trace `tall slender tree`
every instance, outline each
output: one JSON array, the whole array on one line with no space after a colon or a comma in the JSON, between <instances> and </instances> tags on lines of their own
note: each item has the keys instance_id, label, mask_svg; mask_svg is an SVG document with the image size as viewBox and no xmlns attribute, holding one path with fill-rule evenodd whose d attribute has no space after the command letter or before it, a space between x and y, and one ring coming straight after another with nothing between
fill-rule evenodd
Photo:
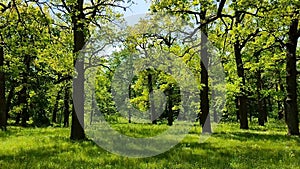
<instances>
[{"instance_id":1,"label":"tall slender tree","mask_svg":"<svg viewBox=\"0 0 300 169\"><path fill-rule=\"evenodd\" d=\"M198 26L193 32L192 35L199 31L202 33L201 38L201 62L199 63L201 68L201 78L202 88L200 92L200 107L199 122L203 129L202 132L205 133L211 133L211 126L209 112L209 100L208 69L208 63L209 61L207 45L208 39L208 25L219 19L223 17L228 17L229 15L222 14L222 12L226 2L226 0L222 0L218 2L209 1L205 1L199 0L201 1L193 1L189 2L185 1L161 1L155 2L152 6L152 11L156 12L159 11L165 11L172 14L182 16L186 18L193 18ZM212 7L214 6L219 6L216 8Z\"/></svg>"},{"instance_id":2,"label":"tall slender tree","mask_svg":"<svg viewBox=\"0 0 300 169\"><path fill-rule=\"evenodd\" d=\"M4 43L2 42L0 42L0 127L4 132L6 129L7 122L6 111L5 93L5 80L4 63L4 46L3 48Z\"/></svg>"},{"instance_id":3,"label":"tall slender tree","mask_svg":"<svg viewBox=\"0 0 300 169\"><path fill-rule=\"evenodd\" d=\"M84 58L78 57L80 52L83 48L88 39L90 26L92 25L96 26L101 29L101 22L106 21L110 22L118 18L119 15L115 12L114 12L113 8L120 8L126 10L130 5L127 7L125 7L126 3L130 3L132 1L116 0L102 0L96 1L92 0L87 2L83 0L69 1L62 0L58 1L53 1L50 6L54 9L59 13L58 18L62 18L61 14L65 15L66 18L71 18L70 21L72 26L73 34L73 46L74 64L76 72L76 77L73 78L73 100L72 119L70 139L75 140L80 140L85 139L84 124L84 81L85 65Z\"/></svg>"},{"instance_id":4,"label":"tall slender tree","mask_svg":"<svg viewBox=\"0 0 300 169\"><path fill-rule=\"evenodd\" d=\"M6 78L5 80L4 63L4 43L2 34L0 32L0 126L1 130L6 131L7 119L6 107L5 92L5 84ZM7 5L2 3L0 3L0 8L1 14L0 16L10 8L11 8L11 3L10 1ZM6 27L6 24L1 24L0 27L0 29Z\"/></svg>"}]
</instances>

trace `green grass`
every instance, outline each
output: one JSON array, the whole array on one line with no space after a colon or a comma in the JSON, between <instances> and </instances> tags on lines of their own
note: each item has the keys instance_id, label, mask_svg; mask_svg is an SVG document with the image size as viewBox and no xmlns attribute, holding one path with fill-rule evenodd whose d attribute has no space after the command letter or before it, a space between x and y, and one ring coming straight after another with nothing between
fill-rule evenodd
<instances>
[{"instance_id":1,"label":"green grass","mask_svg":"<svg viewBox=\"0 0 300 169\"><path fill-rule=\"evenodd\" d=\"M229 124L219 124L213 135L205 143L199 143L199 135L200 131L199 127L193 127L189 135L180 143L169 151L157 156L149 158L128 158L112 154L100 148L91 141L73 142L69 140L69 129L61 128L29 128L9 127L6 133L0 131L0 169L13 169L58 168L56 169L67 168L73 169L81 168L85 169L90 168L99 168L103 169L110 168L115 169L138 168L136 169L149 168L165 169L174 168L185 168L189 169L198 168L210 168L215 169L222 168L227 169L231 168L242 169L252 168L264 169L268 168L281 169L300 169L300 137L286 137L286 129L284 123L269 123L266 127L262 127L252 124L250 130L240 130L238 124L231 123ZM114 127L123 133L140 137L148 135L154 135L166 129L166 125L159 125L151 128L151 125L131 124L114 124Z\"/></svg>"}]
</instances>

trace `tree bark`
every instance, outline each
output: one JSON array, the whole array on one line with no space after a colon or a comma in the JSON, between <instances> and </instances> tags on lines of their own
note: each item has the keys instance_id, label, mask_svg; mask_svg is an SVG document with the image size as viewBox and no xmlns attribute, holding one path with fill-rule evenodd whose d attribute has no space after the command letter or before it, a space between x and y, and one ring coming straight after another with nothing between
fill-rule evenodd
<instances>
[{"instance_id":1,"label":"tree bark","mask_svg":"<svg viewBox=\"0 0 300 169\"><path fill-rule=\"evenodd\" d=\"M57 113L59 104L60 96L61 98L60 92L61 92L60 90L57 94L55 104L53 109L52 118L52 122L55 123L57 122Z\"/></svg>"},{"instance_id":2,"label":"tree bark","mask_svg":"<svg viewBox=\"0 0 300 169\"><path fill-rule=\"evenodd\" d=\"M200 75L201 73L201 79L202 89L200 92L200 124L202 127L202 133L211 133L212 131L211 126L211 122L209 112L209 96L208 77L208 65L209 61L208 52L208 28L206 24L201 30L201 60L200 67L201 65L201 70ZM201 12L200 19L203 21L201 22L205 21L207 11L203 9Z\"/></svg>"},{"instance_id":3,"label":"tree bark","mask_svg":"<svg viewBox=\"0 0 300 169\"><path fill-rule=\"evenodd\" d=\"M20 90L20 95L21 99L20 100L20 104L22 105L21 116L21 126L26 127L27 125L27 119L29 118L28 115L29 117L28 110L27 95L27 87L25 86L24 85L21 91ZM27 85L26 83L25 85Z\"/></svg>"},{"instance_id":4,"label":"tree bark","mask_svg":"<svg viewBox=\"0 0 300 169\"><path fill-rule=\"evenodd\" d=\"M256 79L257 81L256 88L257 96L257 100L258 116L258 121L260 126L264 126L265 125L264 114L263 102L263 98L261 96L260 92L262 89L261 74L261 70L259 70L257 71L257 75Z\"/></svg>"},{"instance_id":5,"label":"tree bark","mask_svg":"<svg viewBox=\"0 0 300 169\"><path fill-rule=\"evenodd\" d=\"M240 119L239 110L238 112L239 108L239 101L240 103L239 98L238 96L235 97L235 101L236 111L237 109L236 114L236 119L238 123Z\"/></svg>"},{"instance_id":6,"label":"tree bark","mask_svg":"<svg viewBox=\"0 0 300 169\"><path fill-rule=\"evenodd\" d=\"M240 88L241 93L238 97L239 102L238 105L238 110L240 122L240 128L243 129L249 129L248 123L248 119L247 114L248 114L247 109L247 98L245 94L245 88L244 90L245 85L245 81L244 66L242 59L240 44L239 40L237 40L234 45L235 60L236 62L238 77L242 79L242 85Z\"/></svg>"},{"instance_id":7,"label":"tree bark","mask_svg":"<svg viewBox=\"0 0 300 169\"><path fill-rule=\"evenodd\" d=\"M277 106L277 110L278 120L281 120L283 117L283 112L281 107L281 103L280 99L278 99L276 100ZM279 94L277 93L281 92L280 87L281 83L280 70L276 70L276 74L277 73L279 78L278 79L278 84L276 84L276 93Z\"/></svg>"},{"instance_id":8,"label":"tree bark","mask_svg":"<svg viewBox=\"0 0 300 169\"><path fill-rule=\"evenodd\" d=\"M10 87L10 88L6 102L6 111L5 109L6 113L6 117L7 119L10 118L9 113L9 112L11 108L11 102L13 98L15 91L15 85L13 81Z\"/></svg>"},{"instance_id":9,"label":"tree bark","mask_svg":"<svg viewBox=\"0 0 300 169\"><path fill-rule=\"evenodd\" d=\"M157 124L156 113L155 114L155 109L154 98L155 100L153 93L153 78L151 72L151 70L148 70L148 74L147 79L148 77L148 80L147 84L148 82L149 96L149 105L150 117L152 124Z\"/></svg>"},{"instance_id":10,"label":"tree bark","mask_svg":"<svg viewBox=\"0 0 300 169\"><path fill-rule=\"evenodd\" d=\"M285 112L285 102L287 101L283 100L284 101L279 100L277 101L278 109L278 118L279 120L283 119ZM276 89L279 91L284 91L284 88L282 82L281 84L281 79L280 77L279 86L278 85L279 89L280 90Z\"/></svg>"},{"instance_id":11,"label":"tree bark","mask_svg":"<svg viewBox=\"0 0 300 169\"><path fill-rule=\"evenodd\" d=\"M5 80L4 63L4 52L3 43L1 43L0 46L0 126L1 130L6 131L7 121L6 110L5 93Z\"/></svg>"},{"instance_id":12,"label":"tree bark","mask_svg":"<svg viewBox=\"0 0 300 169\"><path fill-rule=\"evenodd\" d=\"M95 102L94 94L95 95L93 91L92 95L91 104L91 110L90 121L90 125L92 125L93 121L94 113L94 109L96 105Z\"/></svg>"},{"instance_id":13,"label":"tree bark","mask_svg":"<svg viewBox=\"0 0 300 169\"><path fill-rule=\"evenodd\" d=\"M168 94L168 104L167 102L168 106L168 125L171 126L173 125L173 109L172 111L173 106L172 97L172 93L173 89L171 88L170 87Z\"/></svg>"},{"instance_id":14,"label":"tree bark","mask_svg":"<svg viewBox=\"0 0 300 169\"><path fill-rule=\"evenodd\" d=\"M69 89L67 86L65 89L64 104L64 127L69 127L69 121L70 109L70 105L69 107L70 103L70 99L69 96L70 98Z\"/></svg>"},{"instance_id":15,"label":"tree bark","mask_svg":"<svg viewBox=\"0 0 300 169\"><path fill-rule=\"evenodd\" d=\"M213 120L216 124L219 120L218 113L217 114L216 106L213 106L213 111L212 109L213 113ZM210 96L214 99L216 96L216 91L214 90L212 90L212 96Z\"/></svg>"},{"instance_id":16,"label":"tree bark","mask_svg":"<svg viewBox=\"0 0 300 169\"><path fill-rule=\"evenodd\" d=\"M128 87L128 91L129 99L133 98L132 97L131 82ZM128 123L129 123L133 122L131 120L132 116L131 111L128 111Z\"/></svg>"},{"instance_id":17,"label":"tree bark","mask_svg":"<svg viewBox=\"0 0 300 169\"><path fill-rule=\"evenodd\" d=\"M278 99L277 103L278 111L278 120L282 120L284 116L281 103Z\"/></svg>"},{"instance_id":18,"label":"tree bark","mask_svg":"<svg viewBox=\"0 0 300 169\"><path fill-rule=\"evenodd\" d=\"M299 37L298 32L298 28L299 20L297 19L293 19L289 29L289 39L287 45L287 49L286 64L287 62L286 69L287 74L286 79L287 88L286 109L286 120L288 128L288 135L299 135L299 121L298 116L297 95L297 77L296 60L296 56L297 42Z\"/></svg>"},{"instance_id":19,"label":"tree bark","mask_svg":"<svg viewBox=\"0 0 300 169\"><path fill-rule=\"evenodd\" d=\"M264 122L268 122L268 118L269 110L271 113L270 109L269 98L263 98L263 108L264 112L263 110L263 116Z\"/></svg>"},{"instance_id":20,"label":"tree bark","mask_svg":"<svg viewBox=\"0 0 300 169\"><path fill-rule=\"evenodd\" d=\"M70 139L75 140L82 140L86 138L85 136L84 127L84 59L78 57L78 52L83 49L85 42L85 35L84 33L85 27L83 22L85 21L85 16L83 12L83 4L84 4L83 0L77 0L76 4L75 5L72 10L73 11L72 22L73 26L74 46L74 52L73 50L74 58L74 63L77 74L77 76L73 81L73 100L72 119L71 134Z\"/></svg>"},{"instance_id":21,"label":"tree bark","mask_svg":"<svg viewBox=\"0 0 300 169\"><path fill-rule=\"evenodd\" d=\"M20 92L20 104L22 105L21 120L21 125L24 127L28 126L27 125L27 121L29 120L28 103L28 84L28 79L30 68L31 57L29 55L25 55L24 58L23 62L25 66L25 68L23 72L22 73L22 83L23 87Z\"/></svg>"}]
</instances>

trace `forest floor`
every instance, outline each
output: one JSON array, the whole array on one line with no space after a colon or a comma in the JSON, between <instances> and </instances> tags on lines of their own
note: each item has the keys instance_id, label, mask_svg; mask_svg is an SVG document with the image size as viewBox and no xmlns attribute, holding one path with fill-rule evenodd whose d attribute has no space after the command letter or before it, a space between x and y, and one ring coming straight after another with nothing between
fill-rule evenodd
<instances>
[{"instance_id":1,"label":"forest floor","mask_svg":"<svg viewBox=\"0 0 300 169\"><path fill-rule=\"evenodd\" d=\"M208 140L203 143L199 143L199 135L200 131L199 127L194 127L190 133L183 141L169 151L154 157L146 158L128 158L115 155L99 147L91 141L73 142L69 140L69 129L65 128L32 128L8 127L8 132L5 133L0 131L0 169L16 169L55 168L60 169L65 168L76 169L80 168L87 169L101 168L102 169L130 169L134 168L141 169L146 168L169 169L173 168L184 169L195 169L199 168L216 169L227 169L231 168L242 169L252 168L263 169L271 168L278 169L300 169L300 138L286 136L286 127L283 122L278 123L269 123L264 127L260 127L255 124L251 124L250 130L240 130L238 124L234 123L223 123L218 125L214 133ZM144 130L151 125L129 124L115 124L114 127L126 132L131 133L135 130L146 135L151 135L162 128L167 127L163 125L154 126L152 130Z\"/></svg>"}]
</instances>

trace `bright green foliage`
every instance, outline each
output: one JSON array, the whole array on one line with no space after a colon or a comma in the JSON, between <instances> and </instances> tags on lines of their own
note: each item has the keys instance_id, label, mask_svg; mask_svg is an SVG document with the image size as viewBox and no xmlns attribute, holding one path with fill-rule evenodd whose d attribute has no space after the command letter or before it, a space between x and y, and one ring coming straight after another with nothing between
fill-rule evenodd
<instances>
[{"instance_id":1,"label":"bright green foliage","mask_svg":"<svg viewBox=\"0 0 300 169\"><path fill-rule=\"evenodd\" d=\"M131 112L119 112L113 99L112 87L119 89L119 84L111 84L116 71L127 72L131 67L142 68L150 62L154 64L159 63L162 53L168 53L186 66L195 81L196 88L188 99L193 99L201 93L200 66L199 40L188 42L181 41L186 35L182 31L188 27L199 33L202 28L201 23L207 25L209 46L215 46L208 51L220 58L221 65L211 68L208 75L219 75L225 72L225 76L209 77L211 117L214 111L223 113L223 123L218 126L210 139L204 143L199 143L200 128L197 123L186 138L170 151L155 157L143 159L131 159L114 155L98 147L89 141L75 143L68 140L69 128L30 128L8 127L8 132L0 132L0 168L201 168L299 168L300 145L298 137L289 137L285 135L285 127L282 120L277 120L284 111L286 96L286 46L290 24L293 19L299 19L299 2L290 0L227 1L222 11L218 11L221 0L217 1L209 0L168 0L152 1L151 9L152 13L135 25L120 29L117 24L122 24L121 13L116 11L117 5L123 4L121 0L96 1L103 4L97 6L97 15L92 11L93 1L86 1L84 5L85 20L79 20L78 23L84 23L84 35L86 40L90 37L97 37L100 42L94 47L103 49L98 55L85 59L86 83L90 83L88 75L92 72L93 62L100 65L95 73L95 94L86 93L87 107L91 107L92 102L88 99L95 98L100 111L118 132L129 136L138 137L147 137L154 136L168 129L166 122L171 111L174 120L179 110L186 110L187 106L198 110L187 113L198 114L200 104L198 100L189 105L182 105L182 89L190 86L190 82L180 83L165 69L171 69L170 65L162 64L157 67L149 67L138 72L129 72L135 75L128 89L130 103L147 119L149 115L151 88L155 97L155 109L165 110L158 120L157 126L147 121L143 124L135 124L134 116L131 124L127 123ZM70 114L64 114L72 110L72 78L77 76L74 70L74 62L79 55L73 53L74 47L72 17L79 14L74 8L75 0L60 1L51 0L50 6L38 2L12 1L13 5L3 12L8 0L0 0L0 42L4 41L6 88L6 97L10 125L14 123L22 124L22 120L33 126L61 126L64 120L69 119ZM247 106L252 122L249 130L244 131L238 130L238 124L225 121L236 121L238 103L236 98L242 94L247 96ZM234 46L239 41L242 47L240 51L245 72L245 84L242 83L242 78L238 76ZM264 127L256 125L259 114L259 102L263 103L263 112L267 114L268 121ZM125 66L120 67L123 63L143 58ZM216 64L218 59L211 58L210 64ZM198 19L206 11L206 19ZM226 93L226 99L220 96L222 92ZM176 76L185 71L175 71ZM171 108L165 106L172 100ZM296 56L300 56L299 44ZM59 5L66 5L70 8L63 8ZM92 117L84 117L88 120L92 121ZM152 84L148 83L151 74ZM120 118L120 114L129 116ZM119 23L110 24L112 20ZM297 66L300 71L300 65L298 61ZM184 76L178 80L184 81ZM87 109L88 114L93 109Z\"/></svg>"},{"instance_id":2,"label":"bright green foliage","mask_svg":"<svg viewBox=\"0 0 300 169\"><path fill-rule=\"evenodd\" d=\"M7 86L8 89L13 90L14 96L11 101L12 103L9 109L11 109L12 117L18 116L24 108L29 110L29 115L32 119L35 125L49 125L48 115L50 114L49 109L51 105L51 98L52 92L49 90L53 88L53 83L57 78L57 68L58 60L54 62L57 53L51 52L57 43L55 35L52 32L50 25L52 21L49 14L42 13L40 9L31 5L27 6L21 2L18 5L18 11L11 9L11 12L4 15L6 20L20 20L17 24L12 23L1 29L1 33L7 46L5 53L6 53L5 60L7 66L6 69L8 81ZM26 103L20 104L21 94L17 95L22 91L26 91ZM65 69L66 67L60 66L60 69ZM62 53L59 55L63 55L62 51L58 51Z\"/></svg>"}]
</instances>

